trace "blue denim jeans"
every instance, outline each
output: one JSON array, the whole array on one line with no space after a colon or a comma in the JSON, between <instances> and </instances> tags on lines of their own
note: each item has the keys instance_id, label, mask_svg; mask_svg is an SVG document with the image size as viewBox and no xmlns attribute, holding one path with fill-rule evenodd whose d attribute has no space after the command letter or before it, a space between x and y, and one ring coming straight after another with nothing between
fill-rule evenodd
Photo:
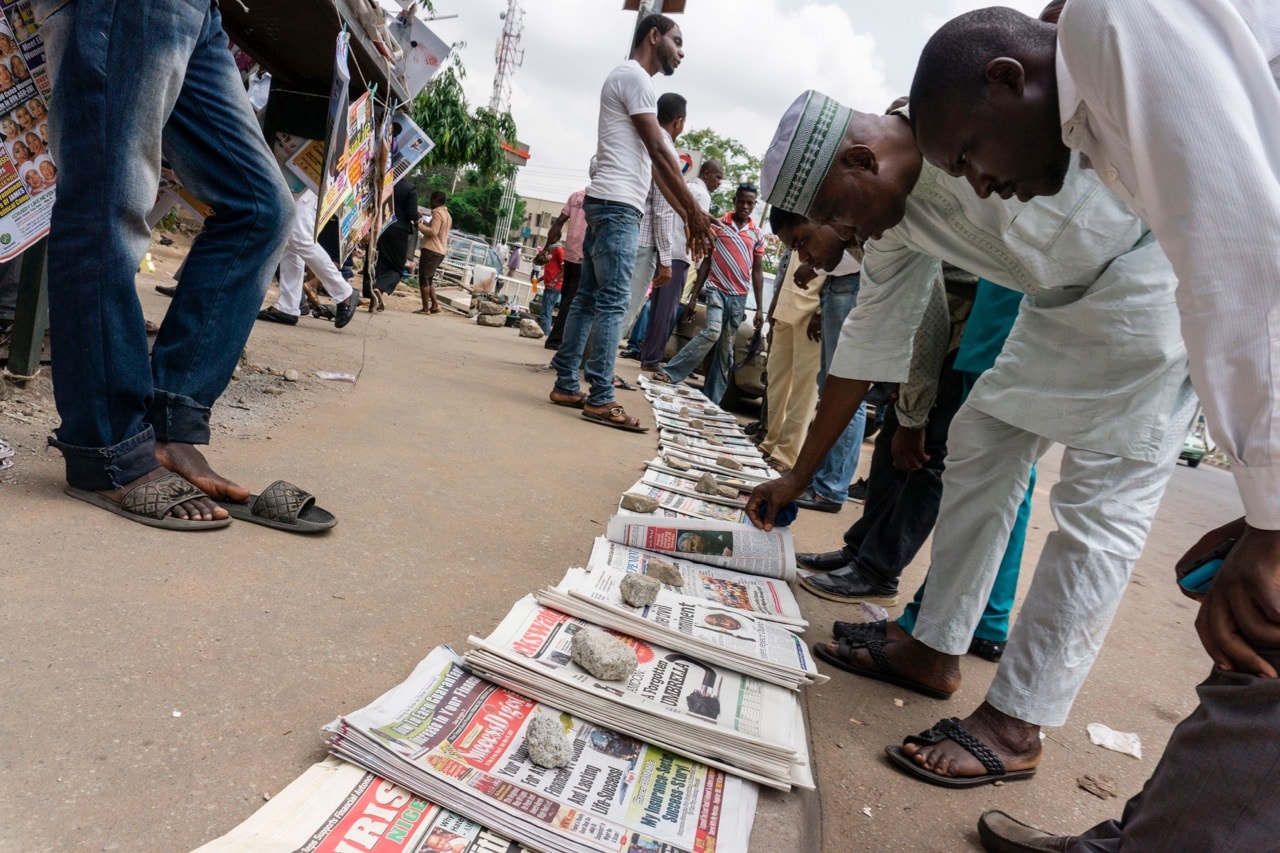
<instances>
[{"instance_id":1,"label":"blue denim jeans","mask_svg":"<svg viewBox=\"0 0 1280 853\"><path fill-rule=\"evenodd\" d=\"M631 295L630 283L638 246L641 211L624 204L589 201L582 206L588 225L583 245L584 256L578 289L567 318L562 342L551 364L557 374L555 391L567 394L579 394L579 370L583 371L590 386L587 404L598 407L614 403L614 369L623 318Z\"/></svg>"},{"instance_id":2,"label":"blue denim jeans","mask_svg":"<svg viewBox=\"0 0 1280 853\"><path fill-rule=\"evenodd\" d=\"M540 325L543 331L544 335L549 335L551 331L553 323L553 313L561 298L561 290L544 290L543 293L541 306Z\"/></svg>"},{"instance_id":3,"label":"blue denim jeans","mask_svg":"<svg viewBox=\"0 0 1280 853\"><path fill-rule=\"evenodd\" d=\"M630 355L639 356L650 324L651 308L651 301L646 299L630 331L625 352Z\"/></svg>"},{"instance_id":4,"label":"blue denim jeans","mask_svg":"<svg viewBox=\"0 0 1280 853\"><path fill-rule=\"evenodd\" d=\"M847 500L851 480L857 468L865 427L866 407L863 403L826 457L814 477L813 486L815 493L826 500L843 503ZM817 380L820 388L824 383L831 364L845 318L856 304L860 281L857 273L830 279L824 286L821 295L822 317L822 343L821 366Z\"/></svg>"},{"instance_id":5,"label":"blue denim jeans","mask_svg":"<svg viewBox=\"0 0 1280 853\"><path fill-rule=\"evenodd\" d=\"M706 302L706 326L696 337L689 341L663 369L673 382L679 382L688 377L698 367L709 352L713 353L702 392L712 403L719 404L726 390L733 357L733 346L737 331L745 316L746 296L730 296L708 285L704 290Z\"/></svg>"},{"instance_id":6,"label":"blue denim jeans","mask_svg":"<svg viewBox=\"0 0 1280 853\"><path fill-rule=\"evenodd\" d=\"M207 0L100 0L70 3L48 16L58 0L35 0L53 85L49 124L49 139L60 172L48 243L48 273L54 392L61 424L51 442L63 452L69 485L98 490L118 487L156 468L155 440L207 444L209 412L235 368L288 235L295 211L279 167L263 139L228 48L219 13ZM192 248L150 357L134 278L151 236L144 219L156 200L162 153L189 191L215 210Z\"/></svg>"}]
</instances>

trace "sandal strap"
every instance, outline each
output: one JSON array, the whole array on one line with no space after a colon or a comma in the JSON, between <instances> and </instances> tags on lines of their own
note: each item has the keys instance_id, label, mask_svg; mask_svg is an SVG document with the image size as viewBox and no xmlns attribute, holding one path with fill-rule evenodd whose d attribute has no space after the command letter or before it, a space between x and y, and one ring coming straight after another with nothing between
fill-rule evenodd
<instances>
[{"instance_id":1,"label":"sandal strap","mask_svg":"<svg viewBox=\"0 0 1280 853\"><path fill-rule=\"evenodd\" d=\"M172 508L182 503L208 495L176 473L169 472L162 476L136 486L124 495L120 502L121 509L129 514L156 519L161 519L168 515Z\"/></svg>"},{"instance_id":2,"label":"sandal strap","mask_svg":"<svg viewBox=\"0 0 1280 853\"><path fill-rule=\"evenodd\" d=\"M864 623L856 623L837 621L833 623L833 635L864 643L873 640L885 641L887 637L887 619Z\"/></svg>"},{"instance_id":3,"label":"sandal strap","mask_svg":"<svg viewBox=\"0 0 1280 853\"><path fill-rule=\"evenodd\" d=\"M886 643L882 640L870 640L864 647L870 655L878 670L883 674L897 677L899 673L885 652Z\"/></svg>"},{"instance_id":4,"label":"sandal strap","mask_svg":"<svg viewBox=\"0 0 1280 853\"><path fill-rule=\"evenodd\" d=\"M263 518L288 523L296 523L301 513L315 500L314 496L304 490L285 481L279 480L274 482L263 491L254 502L250 510L253 515Z\"/></svg>"},{"instance_id":5,"label":"sandal strap","mask_svg":"<svg viewBox=\"0 0 1280 853\"><path fill-rule=\"evenodd\" d=\"M988 745L967 731L959 719L953 717L942 720L934 726L933 730L957 743L976 758L990 775L999 776L1006 775L1007 771L1003 762Z\"/></svg>"}]
</instances>

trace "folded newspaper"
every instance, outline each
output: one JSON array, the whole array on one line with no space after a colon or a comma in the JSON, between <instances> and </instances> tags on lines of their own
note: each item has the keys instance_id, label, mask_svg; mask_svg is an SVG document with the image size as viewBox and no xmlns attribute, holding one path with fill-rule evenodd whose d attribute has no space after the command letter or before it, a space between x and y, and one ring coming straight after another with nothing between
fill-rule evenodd
<instances>
[{"instance_id":1,"label":"folded newspaper","mask_svg":"<svg viewBox=\"0 0 1280 853\"><path fill-rule=\"evenodd\" d=\"M699 597L680 594L665 585L654 604L635 608L623 602L620 585L626 573L600 569L591 572L571 568L558 586L537 592L538 603L591 623L692 656L700 660L794 690L808 684L825 682L829 678L819 673L805 642L799 636L774 622L753 617L739 610L718 606Z\"/></svg>"},{"instance_id":2,"label":"folded newspaper","mask_svg":"<svg viewBox=\"0 0 1280 853\"><path fill-rule=\"evenodd\" d=\"M331 757L311 767L244 822L225 835L199 848L195 853L524 853L528 849L455 813L446 810L354 764Z\"/></svg>"},{"instance_id":3,"label":"folded newspaper","mask_svg":"<svg viewBox=\"0 0 1280 853\"><path fill-rule=\"evenodd\" d=\"M733 457L742 467L738 469L721 465L718 460L722 454L676 445L665 445L660 448L660 459L662 467L671 471L679 471L669 465L669 460L673 458L681 460L698 472L709 472L724 476L730 476L751 482L753 486L765 481L777 478L779 475L767 466L762 459L755 460L745 457Z\"/></svg>"},{"instance_id":4,"label":"folded newspaper","mask_svg":"<svg viewBox=\"0 0 1280 853\"><path fill-rule=\"evenodd\" d=\"M675 555L687 560L742 572L787 580L794 580L796 568L795 557L790 529L778 527L766 532L747 524L702 520L648 520L641 516L613 516L607 525L606 538L613 542L657 553Z\"/></svg>"},{"instance_id":5,"label":"folded newspaper","mask_svg":"<svg viewBox=\"0 0 1280 853\"><path fill-rule=\"evenodd\" d=\"M697 597L724 607L745 612L757 618L775 622L797 632L804 630L808 624L789 585L781 579L773 579L697 564L667 555L661 555L612 542L603 537L597 537L587 566L588 570L605 569L620 572L645 573L650 560L658 560L675 566L685 581L679 592L685 595Z\"/></svg>"},{"instance_id":6,"label":"folded newspaper","mask_svg":"<svg viewBox=\"0 0 1280 853\"><path fill-rule=\"evenodd\" d=\"M467 667L481 676L537 700L565 709L575 716L771 787L787 790L794 784L809 788L813 785L805 741L805 724L797 693L622 634L614 634L634 650L638 666L627 681L602 683L571 660L573 636L590 624L538 604L531 595L515 604L509 614L488 638L470 637L474 649L465 656Z\"/></svg>"},{"instance_id":7,"label":"folded newspaper","mask_svg":"<svg viewBox=\"0 0 1280 853\"><path fill-rule=\"evenodd\" d=\"M627 490L629 494L647 496L657 501L659 509L653 513L645 513L626 509L619 503L618 514L629 516L702 519L744 524L748 522L744 502L735 504L724 499L712 500L713 496L687 494L648 484L641 479Z\"/></svg>"},{"instance_id":8,"label":"folded newspaper","mask_svg":"<svg viewBox=\"0 0 1280 853\"><path fill-rule=\"evenodd\" d=\"M667 851L734 853L747 850L759 791L754 784L538 703L467 672L451 649L438 647L423 660L408 679L366 707L329 723L331 752L532 848L553 853ZM572 761L561 769L544 769L528 760L524 731L535 714L556 716L573 745Z\"/></svg>"}]
</instances>

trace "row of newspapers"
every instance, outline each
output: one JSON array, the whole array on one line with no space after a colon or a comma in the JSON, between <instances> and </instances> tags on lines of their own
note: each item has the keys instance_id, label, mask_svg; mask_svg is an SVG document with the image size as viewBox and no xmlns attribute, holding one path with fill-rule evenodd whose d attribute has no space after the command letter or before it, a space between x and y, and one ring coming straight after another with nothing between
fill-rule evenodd
<instances>
[{"instance_id":1,"label":"row of newspapers","mask_svg":"<svg viewBox=\"0 0 1280 853\"><path fill-rule=\"evenodd\" d=\"M807 626L788 582L794 577L794 551L787 528L762 532L740 521L681 511L662 501L652 514L616 514L593 544L585 568L570 568L559 583L522 598L488 636L472 636L464 656L443 645L429 652L407 679L361 710L341 716L325 727L333 757L311 768L246 822L199 851L447 851L459 853L615 851L619 853L732 853L748 851L759 786L783 790L814 787L799 689L824 681L799 634ZM726 492L710 497L692 489L704 474L742 483L741 503L754 483L772 476L734 420L691 389L644 382L662 430L661 456L647 465L641 486L715 506L734 508ZM625 680L601 681L573 661L573 636L589 629L605 629L633 650L638 665ZM526 744L527 729L539 715L555 719L572 749L567 765L552 769L533 763ZM634 608L622 599L622 580L652 571L677 572L683 584L664 584L651 604ZM712 454L692 444L707 438Z\"/></svg>"}]
</instances>

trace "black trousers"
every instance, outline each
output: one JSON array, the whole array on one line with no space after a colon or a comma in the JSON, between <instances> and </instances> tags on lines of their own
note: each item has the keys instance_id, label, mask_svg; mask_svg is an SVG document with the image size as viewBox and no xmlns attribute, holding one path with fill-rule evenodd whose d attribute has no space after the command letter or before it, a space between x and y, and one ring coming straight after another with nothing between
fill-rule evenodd
<instances>
[{"instance_id":1,"label":"black trousers","mask_svg":"<svg viewBox=\"0 0 1280 853\"><path fill-rule=\"evenodd\" d=\"M577 290L582 267L580 263L574 263L565 261L560 301L552 328L544 347L550 349L557 349L562 341L565 323L571 306Z\"/></svg>"}]
</instances>

